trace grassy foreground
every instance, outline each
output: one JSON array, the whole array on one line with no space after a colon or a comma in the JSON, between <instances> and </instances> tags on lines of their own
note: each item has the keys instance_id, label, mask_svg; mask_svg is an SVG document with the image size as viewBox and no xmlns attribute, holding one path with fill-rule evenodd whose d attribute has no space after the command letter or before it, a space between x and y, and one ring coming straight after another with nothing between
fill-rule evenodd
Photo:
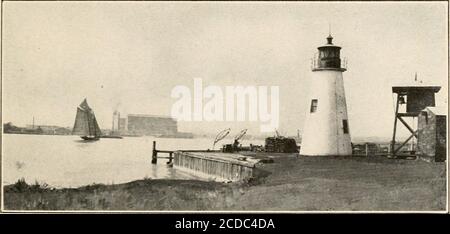
<instances>
[{"instance_id":1,"label":"grassy foreground","mask_svg":"<svg viewBox=\"0 0 450 234\"><path fill-rule=\"evenodd\" d=\"M215 182L188 180L173 180L145 179L117 185L93 185L70 189L51 189L44 185L29 185L22 181L4 187L4 209L9 210L251 210L298 211L349 211L353 210L366 211L433 211L446 210L446 172L445 163L428 163L418 160L397 160L378 157L361 158L323 157L276 157L273 163L259 165L260 177L250 183L234 183L226 184Z\"/></svg>"}]
</instances>

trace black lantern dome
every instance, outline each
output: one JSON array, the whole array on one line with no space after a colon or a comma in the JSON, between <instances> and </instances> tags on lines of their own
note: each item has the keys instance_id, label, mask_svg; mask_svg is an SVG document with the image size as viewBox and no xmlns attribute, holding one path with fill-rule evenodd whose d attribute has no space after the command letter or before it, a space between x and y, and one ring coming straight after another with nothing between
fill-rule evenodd
<instances>
[{"instance_id":1,"label":"black lantern dome","mask_svg":"<svg viewBox=\"0 0 450 234\"><path fill-rule=\"evenodd\" d=\"M342 67L341 68L341 64L340 53L341 47L337 46L332 43L333 38L330 34L326 39L327 39L327 44L323 46L318 47L319 53L317 60L317 64L314 68L313 70L334 70L345 71L346 69Z\"/></svg>"}]
</instances>

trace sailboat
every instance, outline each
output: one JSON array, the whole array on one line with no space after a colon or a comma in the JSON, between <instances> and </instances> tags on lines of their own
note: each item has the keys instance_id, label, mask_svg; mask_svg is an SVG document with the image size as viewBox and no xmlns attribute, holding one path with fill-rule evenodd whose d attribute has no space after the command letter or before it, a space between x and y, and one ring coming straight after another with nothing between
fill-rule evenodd
<instances>
[{"instance_id":1,"label":"sailboat","mask_svg":"<svg viewBox=\"0 0 450 234\"><path fill-rule=\"evenodd\" d=\"M89 106L85 98L84 101L77 107L77 111L75 121L74 127L72 133L74 135L79 135L83 140L90 141L99 140L101 135L101 131L97 122L95 115L93 111Z\"/></svg>"}]
</instances>

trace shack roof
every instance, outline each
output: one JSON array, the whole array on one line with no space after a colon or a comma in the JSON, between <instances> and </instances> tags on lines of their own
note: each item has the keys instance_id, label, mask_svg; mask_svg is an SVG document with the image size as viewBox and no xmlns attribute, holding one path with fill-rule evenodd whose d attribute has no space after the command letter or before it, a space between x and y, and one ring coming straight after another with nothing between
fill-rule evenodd
<instances>
[{"instance_id":1,"label":"shack roof","mask_svg":"<svg viewBox=\"0 0 450 234\"><path fill-rule=\"evenodd\" d=\"M423 92L432 92L436 93L442 88L439 86L420 86L416 85L418 86L393 86L392 88L392 92L395 93L403 94L407 94L410 92L414 92L418 91Z\"/></svg>"}]
</instances>

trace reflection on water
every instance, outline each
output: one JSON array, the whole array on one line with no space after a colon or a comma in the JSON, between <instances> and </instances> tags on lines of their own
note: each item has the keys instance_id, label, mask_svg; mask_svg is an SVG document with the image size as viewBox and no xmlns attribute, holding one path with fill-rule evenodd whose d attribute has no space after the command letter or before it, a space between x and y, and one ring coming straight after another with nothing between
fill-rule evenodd
<instances>
[{"instance_id":1,"label":"reflection on water","mask_svg":"<svg viewBox=\"0 0 450 234\"><path fill-rule=\"evenodd\" d=\"M75 187L95 183L113 184L122 183L144 178L172 178L181 179L194 178L193 176L166 166L167 159L158 159L158 165L151 164L152 141L157 140L157 149L166 150L189 149L204 149L211 148L212 139L178 139L143 137L125 137L121 139L113 139L103 138L98 141L86 142L75 136L18 135L12 134L3 134L3 184L11 184L23 177L28 183L43 182L55 187Z\"/></svg>"}]
</instances>

